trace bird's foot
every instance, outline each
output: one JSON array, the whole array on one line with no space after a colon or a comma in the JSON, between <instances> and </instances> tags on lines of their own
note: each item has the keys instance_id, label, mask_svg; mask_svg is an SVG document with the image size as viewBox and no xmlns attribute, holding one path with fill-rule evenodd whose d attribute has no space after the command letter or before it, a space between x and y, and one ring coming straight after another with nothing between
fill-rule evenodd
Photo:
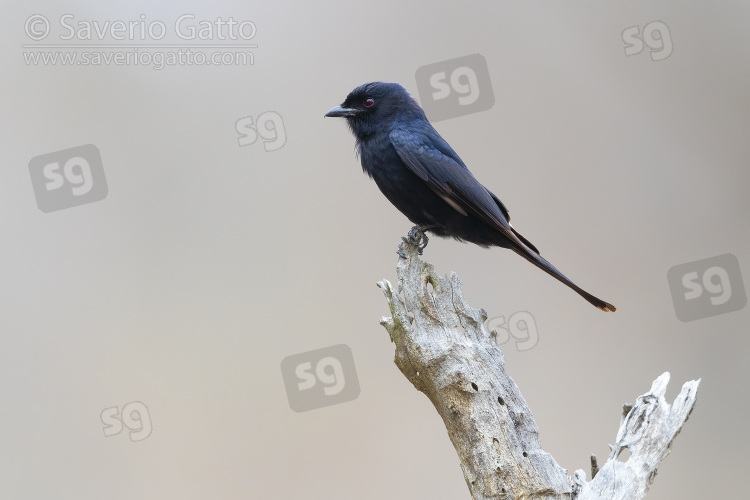
<instances>
[{"instance_id":1,"label":"bird's foot","mask_svg":"<svg viewBox=\"0 0 750 500\"><path fill-rule=\"evenodd\" d=\"M418 250L419 255L422 255L424 249L430 241L425 232L438 226L432 225L416 225L410 229L406 237L401 237L404 243L415 246ZM406 255L402 252L402 247L400 244L398 251L399 256L406 259Z\"/></svg>"},{"instance_id":2,"label":"bird's foot","mask_svg":"<svg viewBox=\"0 0 750 500\"><path fill-rule=\"evenodd\" d=\"M425 233L420 230L420 226L414 226L408 233L406 237L402 237L403 242L410 244L417 247L419 255L422 255L424 249L428 245L429 239Z\"/></svg>"}]
</instances>

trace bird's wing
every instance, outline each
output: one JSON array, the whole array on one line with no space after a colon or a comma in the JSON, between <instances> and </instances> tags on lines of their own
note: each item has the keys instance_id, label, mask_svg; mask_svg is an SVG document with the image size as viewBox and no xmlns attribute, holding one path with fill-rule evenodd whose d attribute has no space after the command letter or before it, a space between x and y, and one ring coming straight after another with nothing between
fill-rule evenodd
<instances>
[{"instance_id":1,"label":"bird's wing","mask_svg":"<svg viewBox=\"0 0 750 500\"><path fill-rule=\"evenodd\" d=\"M389 133L390 140L402 161L434 191L462 214L470 213L502 232L513 233L509 223L509 215L503 204L476 179L447 144L439 146L423 133L404 128L396 128ZM447 148L448 153L440 151Z\"/></svg>"},{"instance_id":2,"label":"bird's wing","mask_svg":"<svg viewBox=\"0 0 750 500\"><path fill-rule=\"evenodd\" d=\"M510 248L530 262L573 289L598 308L607 311L616 311L615 307L580 288L541 256L537 248L510 226L507 210L496 196L479 183L448 144L433 130L416 130L403 127L392 130L389 135L390 140L402 161L434 191L456 210L465 215L470 213L502 233L514 243Z\"/></svg>"}]
</instances>

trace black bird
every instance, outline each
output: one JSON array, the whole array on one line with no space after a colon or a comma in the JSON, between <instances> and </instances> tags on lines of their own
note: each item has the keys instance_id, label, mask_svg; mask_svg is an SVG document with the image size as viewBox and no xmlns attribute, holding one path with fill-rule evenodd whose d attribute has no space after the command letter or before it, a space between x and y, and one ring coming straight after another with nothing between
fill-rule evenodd
<instances>
[{"instance_id":1,"label":"black bird","mask_svg":"<svg viewBox=\"0 0 750 500\"><path fill-rule=\"evenodd\" d=\"M344 117L356 139L356 145L364 172L372 178L389 201L411 221L417 225L410 233L412 243L426 242L426 238L420 239L427 230L436 235L474 243L483 247L496 246L508 248L574 290L597 308L606 311L616 311L615 307L580 288L541 256L537 248L510 225L509 212L502 202L475 178L458 155L430 124L420 106L401 85L393 83L371 82L354 89L340 106L336 106L325 113L325 117Z\"/></svg>"}]
</instances>

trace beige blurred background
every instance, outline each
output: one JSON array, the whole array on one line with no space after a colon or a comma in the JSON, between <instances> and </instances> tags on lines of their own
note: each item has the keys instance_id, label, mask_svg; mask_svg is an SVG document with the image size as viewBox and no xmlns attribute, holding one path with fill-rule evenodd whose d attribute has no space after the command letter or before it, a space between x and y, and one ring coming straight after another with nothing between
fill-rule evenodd
<instances>
[{"instance_id":1,"label":"beige blurred background","mask_svg":"<svg viewBox=\"0 0 750 500\"><path fill-rule=\"evenodd\" d=\"M322 117L358 84L375 80L400 82L418 98L414 72L423 65L476 53L486 58L496 101L492 109L435 123L475 175L509 206L515 226L576 282L619 307L615 315L598 312L574 293L512 254L433 238L424 256L440 271L460 274L468 301L493 316L532 312L540 339L533 349L518 352L512 342L503 346L508 368L531 407L540 429L542 445L569 472L588 467L592 452L603 463L615 438L622 405L643 394L662 371L671 371L670 402L685 381L702 377L696 409L661 466L649 499L738 497L750 439L745 420L750 409L749 308L685 323L676 318L666 274L672 266L727 253L737 256L746 280L750 280L749 165L750 6L740 1L705 4L677 2L475 2L446 5L429 2L129 2L118 5L77 0L66 5L45 1L4 5L2 28L0 228L0 498L15 499L470 498L458 462L438 414L393 365L393 346L377 320L389 311L375 281L395 278L396 246L411 225L362 173L344 121ZM38 13L56 23L67 12L77 21L162 20L169 28L180 15L191 12L197 20L251 20L257 27L253 66L206 66L26 65L26 19ZM280 368L283 357L342 343L352 350L362 393L353 401L301 413L290 410ZM50 213L38 209L27 164L36 156L86 144L99 147L109 190L104 200ZM674 53L654 62L648 51L626 57L622 31L660 20L668 26ZM134 443L124 431L106 438L101 411L139 401L147 407L152 434ZM236 121L271 111L282 117L286 143L268 152L261 141L240 147Z\"/></svg>"}]
</instances>

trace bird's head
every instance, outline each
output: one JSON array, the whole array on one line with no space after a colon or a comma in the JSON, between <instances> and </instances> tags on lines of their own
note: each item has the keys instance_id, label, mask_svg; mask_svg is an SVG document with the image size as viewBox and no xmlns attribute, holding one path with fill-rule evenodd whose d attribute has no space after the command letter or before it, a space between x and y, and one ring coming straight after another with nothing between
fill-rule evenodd
<instances>
[{"instance_id":1,"label":"bird's head","mask_svg":"<svg viewBox=\"0 0 750 500\"><path fill-rule=\"evenodd\" d=\"M373 133L384 131L388 131L399 118L410 117L416 114L419 118L424 118L424 113L405 88L396 83L371 82L358 87L349 94L342 104L329 110L324 116L329 117L345 117L356 138L361 139Z\"/></svg>"}]
</instances>

